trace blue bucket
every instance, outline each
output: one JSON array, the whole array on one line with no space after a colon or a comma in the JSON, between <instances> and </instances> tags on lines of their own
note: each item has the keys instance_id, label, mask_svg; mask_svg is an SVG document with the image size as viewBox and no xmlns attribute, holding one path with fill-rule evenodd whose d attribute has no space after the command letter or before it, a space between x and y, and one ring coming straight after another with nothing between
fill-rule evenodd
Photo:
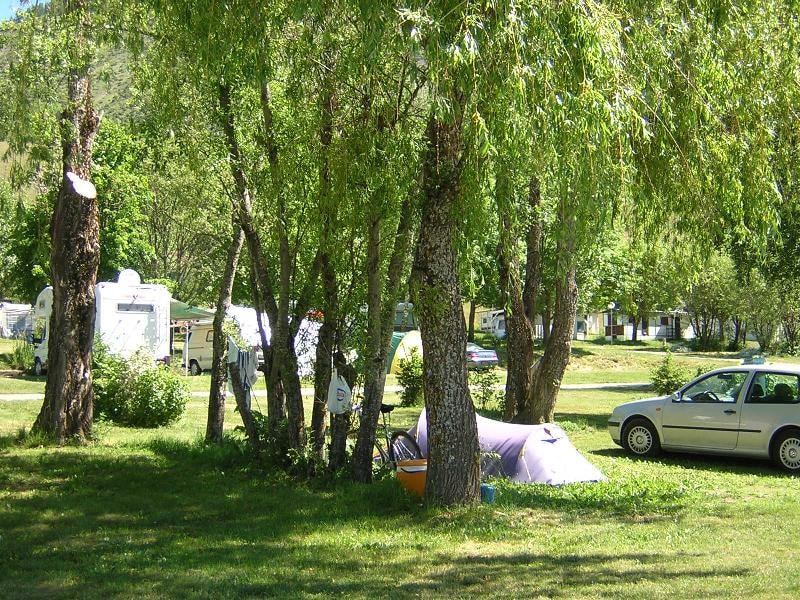
<instances>
[{"instance_id":1,"label":"blue bucket","mask_svg":"<svg viewBox=\"0 0 800 600\"><path fill-rule=\"evenodd\" d=\"M496 489L494 485L484 483L480 485L481 502L488 504L493 504L495 497L495 493Z\"/></svg>"}]
</instances>

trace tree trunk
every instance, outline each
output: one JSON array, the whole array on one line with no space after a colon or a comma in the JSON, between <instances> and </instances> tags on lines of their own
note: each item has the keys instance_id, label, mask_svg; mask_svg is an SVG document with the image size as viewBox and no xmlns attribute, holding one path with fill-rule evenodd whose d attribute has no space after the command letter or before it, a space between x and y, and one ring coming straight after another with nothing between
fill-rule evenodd
<instances>
[{"instance_id":1,"label":"tree trunk","mask_svg":"<svg viewBox=\"0 0 800 600\"><path fill-rule=\"evenodd\" d=\"M273 431L285 417L285 401L278 367L275 362L273 349L267 338L262 315L265 311L264 304L261 298L254 265L251 260L250 268L251 286L253 293L257 320L261 342L264 362L261 368L264 378L267 395L268 427Z\"/></svg>"},{"instance_id":2,"label":"tree trunk","mask_svg":"<svg viewBox=\"0 0 800 600\"><path fill-rule=\"evenodd\" d=\"M271 102L271 94L268 83L264 81L261 86L260 98L265 135L264 140L272 181L272 190L277 202L277 212L275 220L275 229L277 233L279 265L279 292L277 303L270 287L262 292L268 302L268 313L272 330L272 344L274 351L274 358L278 366L286 402L288 443L290 448L301 449L306 443L304 412L301 390L301 383L297 371L297 358L294 346L294 340L290 334L289 314L292 273L295 267L295 257L290 248L288 233L286 229L287 211L282 174L278 157L278 148ZM259 280L266 279L266 270L263 275L259 273ZM269 312L270 306L274 309L274 313ZM267 285L267 281L262 281L262 285ZM295 327L299 327L299 323L295 323Z\"/></svg>"},{"instance_id":3,"label":"tree trunk","mask_svg":"<svg viewBox=\"0 0 800 600\"><path fill-rule=\"evenodd\" d=\"M219 102L224 117L223 125L232 161L232 169L238 197L238 218L244 232L253 265L258 289L257 293L264 305L271 327L270 362L268 386L273 386L273 402L285 397L288 443L290 448L301 449L305 443L304 412L294 342L289 333L288 315L292 260L288 245L288 240L282 223L286 215L283 203L279 201L279 214L278 218L280 269L280 304L276 300L267 265L266 257L254 223L250 193L242 165L242 157L235 133L235 122L231 107L230 88L226 85L221 85ZM264 84L262 88L262 108L266 130L267 146L274 186L279 189L280 178L277 161L277 149L274 143L268 85ZM270 423L276 425L280 422L270 414ZM281 390L278 391L276 377L280 382Z\"/></svg>"},{"instance_id":4,"label":"tree trunk","mask_svg":"<svg viewBox=\"0 0 800 600\"><path fill-rule=\"evenodd\" d=\"M548 304L543 307L540 315L542 322L542 343L546 346L549 341L551 332L552 316L549 304Z\"/></svg>"},{"instance_id":5,"label":"tree trunk","mask_svg":"<svg viewBox=\"0 0 800 600\"><path fill-rule=\"evenodd\" d=\"M230 369L231 384L233 389L238 411L241 416L250 448L255 452L259 451L261 446L258 429L252 414L251 409L246 399L246 393L241 383L240 371L237 362L227 364Z\"/></svg>"},{"instance_id":6,"label":"tree trunk","mask_svg":"<svg viewBox=\"0 0 800 600\"><path fill-rule=\"evenodd\" d=\"M447 505L477 502L479 495L479 449L475 413L468 388L465 351L466 335L458 281L455 210L460 192L463 101L457 94L454 100L455 121L443 122L434 115L429 118L426 133L428 147L423 168L424 194L421 224L412 274L412 281L423 346L424 390L427 413L429 456L425 499L432 505Z\"/></svg>"},{"instance_id":7,"label":"tree trunk","mask_svg":"<svg viewBox=\"0 0 800 600\"><path fill-rule=\"evenodd\" d=\"M230 306L235 275L244 237L242 229L234 216L233 221L234 234L227 253L225 269L220 285L216 310L213 322L213 349L210 392L208 410L208 417L205 441L209 443L221 443L223 438L224 418L227 388L227 358L228 348L227 337L223 331L223 327L227 311Z\"/></svg>"},{"instance_id":8,"label":"tree trunk","mask_svg":"<svg viewBox=\"0 0 800 600\"><path fill-rule=\"evenodd\" d=\"M323 323L318 334L314 375L314 385L315 391L311 422L312 448L316 456L322 461L324 454L327 408L327 392L332 373L331 358L334 348L339 309L337 276L333 263L334 234L339 204L331 200L331 183L329 153L333 135L333 116L336 103L333 80L333 66L329 63L324 70L320 112L321 116L320 135L320 145L322 154L319 173L319 211L322 224L319 246L320 252L320 268L323 284ZM346 442L346 433L342 443Z\"/></svg>"},{"instance_id":9,"label":"tree trunk","mask_svg":"<svg viewBox=\"0 0 800 600\"><path fill-rule=\"evenodd\" d=\"M467 325L467 339L470 343L475 341L475 334L474 325L476 309L476 303L474 299L470 299L469 304L469 313Z\"/></svg>"},{"instance_id":10,"label":"tree trunk","mask_svg":"<svg viewBox=\"0 0 800 600\"><path fill-rule=\"evenodd\" d=\"M387 191L383 186L373 191L367 223L367 319L364 370L364 394L359 429L352 459L352 476L355 481L365 483L372 482L372 458L381 403L383 399L386 376L386 361L392 335L396 304L400 298L401 284L406 280L416 221L416 190L405 197L399 208L398 224L392 235L381 238ZM381 267L381 248L391 249L389 264L384 280ZM380 147L381 134L389 121L378 114L378 151Z\"/></svg>"},{"instance_id":11,"label":"tree trunk","mask_svg":"<svg viewBox=\"0 0 800 600\"><path fill-rule=\"evenodd\" d=\"M343 468L346 463L346 443L351 421L352 412L348 411L344 413L332 415L331 424L331 439L329 453L329 468L333 471L337 471ZM344 362L344 356L339 353L339 359L336 365L339 375L344 378L351 390L354 389L357 374L354 368L350 365Z\"/></svg>"},{"instance_id":12,"label":"tree trunk","mask_svg":"<svg viewBox=\"0 0 800 600\"><path fill-rule=\"evenodd\" d=\"M318 332L314 370L314 398L312 410L311 426L312 446L313 451L319 459L323 459L326 431L327 401L327 393L332 373L331 356L334 348L336 323L329 317L329 313L327 310L324 314L324 321Z\"/></svg>"},{"instance_id":13,"label":"tree trunk","mask_svg":"<svg viewBox=\"0 0 800 600\"><path fill-rule=\"evenodd\" d=\"M526 405L526 409L520 416L522 421L531 424L552 422L559 389L569 360L575 319L577 312L577 294L575 255L575 217L569 214L567 199L562 199L559 204L559 218L564 227L564 233L557 243L556 248L557 263L556 268L555 304L553 324L543 354L533 370L533 385Z\"/></svg>"},{"instance_id":14,"label":"tree trunk","mask_svg":"<svg viewBox=\"0 0 800 600\"><path fill-rule=\"evenodd\" d=\"M524 290L519 278L519 270L514 249L516 237L510 211L518 213L513 204L513 191L506 184L507 179L498 176L498 196L509 196L505 198L498 197L498 203L501 209L501 219L500 242L498 246L498 257L501 293L504 297L504 304L510 308L505 314L508 358L504 413L504 419L511 422L524 407L532 384L533 351L534 335L532 321L528 315L533 313L526 304L533 305L539 286L541 264L539 250L541 235L538 208L540 198L538 180L531 178L528 201L533 209L532 221L528 223L526 277Z\"/></svg>"},{"instance_id":15,"label":"tree trunk","mask_svg":"<svg viewBox=\"0 0 800 600\"><path fill-rule=\"evenodd\" d=\"M415 194L408 194L400 208L400 215L393 245L388 243L392 238L381 241L381 212L375 206L369 224L367 248L367 340L365 354L365 371L364 394L360 424L353 456L353 480L367 484L372 481L372 459L377 427L386 379L387 355L391 340L396 304L400 297L401 284L406 278L416 222ZM380 267L380 249L388 246L393 248L384 285ZM380 198L376 196L372 198L375 204L380 204Z\"/></svg>"},{"instance_id":16,"label":"tree trunk","mask_svg":"<svg viewBox=\"0 0 800 600\"><path fill-rule=\"evenodd\" d=\"M43 405L33 427L34 431L40 432L62 444L70 438L82 441L92 434L93 398L91 368L92 345L94 336L95 288L99 258L99 224L96 191L90 180L93 143L99 127L99 117L92 105L90 77L88 63L69 72L67 87L67 107L61 116L62 158L62 180L51 224L52 248L50 260L53 289L53 298L48 350L48 374ZM85 0L76 0L68 5L67 11L76 14L80 19L75 42L77 48L83 52L87 43L86 36L90 26L89 13Z\"/></svg>"},{"instance_id":17,"label":"tree trunk","mask_svg":"<svg viewBox=\"0 0 800 600\"><path fill-rule=\"evenodd\" d=\"M734 348L738 347L740 341L742 325L742 320L738 317L734 316L732 319L734 328L732 340Z\"/></svg>"},{"instance_id":18,"label":"tree trunk","mask_svg":"<svg viewBox=\"0 0 800 600\"><path fill-rule=\"evenodd\" d=\"M633 328L631 341L636 342L638 339L638 328L641 321L641 319L634 316L633 319ZM624 337L623 335L623 339L624 341Z\"/></svg>"},{"instance_id":19,"label":"tree trunk","mask_svg":"<svg viewBox=\"0 0 800 600\"><path fill-rule=\"evenodd\" d=\"M573 329L577 308L577 287L575 277L575 267L571 266L565 274L558 278L556 285L556 297L555 316L551 333L544 353L534 369L534 382L523 421L530 424L553 422L555 404L566 367L569 361Z\"/></svg>"}]
</instances>

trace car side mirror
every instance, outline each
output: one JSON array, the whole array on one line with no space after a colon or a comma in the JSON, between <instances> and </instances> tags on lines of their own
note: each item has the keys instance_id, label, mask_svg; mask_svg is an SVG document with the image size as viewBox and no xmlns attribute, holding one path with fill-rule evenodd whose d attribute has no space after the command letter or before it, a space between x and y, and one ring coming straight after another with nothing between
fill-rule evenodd
<instances>
[{"instance_id":1,"label":"car side mirror","mask_svg":"<svg viewBox=\"0 0 800 600\"><path fill-rule=\"evenodd\" d=\"M680 392L674 392L671 397L671 401L675 403L681 402L682 398Z\"/></svg>"}]
</instances>

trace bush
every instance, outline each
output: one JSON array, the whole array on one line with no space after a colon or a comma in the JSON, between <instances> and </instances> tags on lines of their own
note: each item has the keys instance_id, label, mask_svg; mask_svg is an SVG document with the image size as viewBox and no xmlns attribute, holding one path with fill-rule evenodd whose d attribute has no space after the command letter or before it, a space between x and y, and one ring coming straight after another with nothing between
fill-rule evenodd
<instances>
[{"instance_id":1,"label":"bush","mask_svg":"<svg viewBox=\"0 0 800 600\"><path fill-rule=\"evenodd\" d=\"M416 351L412 350L410 357L399 361L398 382L403 389L400 394L401 398L401 406L415 406L421 404L424 398L423 391L423 364L422 359Z\"/></svg>"},{"instance_id":2,"label":"bush","mask_svg":"<svg viewBox=\"0 0 800 600\"><path fill-rule=\"evenodd\" d=\"M180 377L164 365L156 366L152 357L144 352L137 352L128 360L109 354L102 345L95 343L93 374L93 386L95 397L95 414L123 426L152 428L169 425L175 421L182 415L189 397L189 392Z\"/></svg>"},{"instance_id":3,"label":"bush","mask_svg":"<svg viewBox=\"0 0 800 600\"><path fill-rule=\"evenodd\" d=\"M668 351L661 362L651 373L651 382L656 393L660 395L665 395L676 391L692 378L690 370L675 363L671 353Z\"/></svg>"},{"instance_id":4,"label":"bush","mask_svg":"<svg viewBox=\"0 0 800 600\"><path fill-rule=\"evenodd\" d=\"M469 372L469 384L474 388L472 395L475 402L483 410L496 404L500 403L500 398L505 395L495 388L500 382L500 377L493 368L485 370Z\"/></svg>"},{"instance_id":5,"label":"bush","mask_svg":"<svg viewBox=\"0 0 800 600\"><path fill-rule=\"evenodd\" d=\"M24 340L17 340L14 344L13 350L9 356L9 365L12 369L25 370L29 370L33 366L34 360L34 349L33 345Z\"/></svg>"}]
</instances>

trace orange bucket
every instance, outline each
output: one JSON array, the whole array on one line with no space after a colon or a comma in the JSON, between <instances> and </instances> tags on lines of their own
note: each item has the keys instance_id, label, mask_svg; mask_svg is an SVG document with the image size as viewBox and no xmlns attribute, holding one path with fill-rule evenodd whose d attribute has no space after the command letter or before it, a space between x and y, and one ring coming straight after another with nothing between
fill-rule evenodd
<instances>
[{"instance_id":1,"label":"orange bucket","mask_svg":"<svg viewBox=\"0 0 800 600\"><path fill-rule=\"evenodd\" d=\"M411 493L421 497L424 495L427 473L427 459L413 459L409 460L402 460L397 462L396 477L403 487Z\"/></svg>"}]
</instances>

